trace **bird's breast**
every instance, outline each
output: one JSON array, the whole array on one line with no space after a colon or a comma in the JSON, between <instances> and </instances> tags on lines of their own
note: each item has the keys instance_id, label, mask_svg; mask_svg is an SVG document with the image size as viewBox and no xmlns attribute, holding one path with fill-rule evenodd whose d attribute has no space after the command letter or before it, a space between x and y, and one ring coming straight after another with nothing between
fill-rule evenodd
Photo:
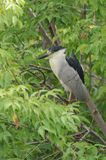
<instances>
[{"instance_id":1,"label":"bird's breast","mask_svg":"<svg viewBox=\"0 0 106 160\"><path fill-rule=\"evenodd\" d=\"M62 82L60 75L62 71L63 73L64 68L65 70L66 64L65 58L60 56L61 57L54 57L50 59L49 60L50 66L55 75L59 80L62 85L65 89L67 91L69 91L68 87L63 83L63 80Z\"/></svg>"},{"instance_id":2,"label":"bird's breast","mask_svg":"<svg viewBox=\"0 0 106 160\"><path fill-rule=\"evenodd\" d=\"M52 58L54 59L50 59L49 62L52 70L57 77L58 77L59 72L60 68L60 64L58 63L56 59Z\"/></svg>"},{"instance_id":3,"label":"bird's breast","mask_svg":"<svg viewBox=\"0 0 106 160\"><path fill-rule=\"evenodd\" d=\"M65 64L65 56L62 54L58 54L49 59L49 62L52 70L57 77L58 77L58 76L60 73Z\"/></svg>"}]
</instances>

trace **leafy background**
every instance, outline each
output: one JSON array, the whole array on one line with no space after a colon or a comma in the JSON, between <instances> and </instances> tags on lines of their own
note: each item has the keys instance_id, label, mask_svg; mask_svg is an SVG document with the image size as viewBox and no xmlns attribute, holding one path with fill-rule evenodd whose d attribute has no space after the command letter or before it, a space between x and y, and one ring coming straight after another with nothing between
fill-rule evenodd
<instances>
[{"instance_id":1,"label":"leafy background","mask_svg":"<svg viewBox=\"0 0 106 160\"><path fill-rule=\"evenodd\" d=\"M67 49L67 54L69 55L74 51L83 65L85 73L86 85L88 88L92 97L104 118L106 121L106 43L106 0L60 0L59 2L56 0L31 0L7 0L9 1L0 0L0 149L0 158L3 160L56 160L101 160L106 160L106 146L102 145L100 141L91 135L89 135L82 141L78 141L75 137L74 139L75 134L79 132L81 123L84 123L89 126L102 135L98 128L92 119L88 110L84 104L78 102L65 106L60 100L57 95L58 94L64 97L67 97L61 86L50 70L37 70L35 66L45 67L49 68L49 65L47 61L40 61L36 58L45 51L42 48L42 38L38 28L39 23L42 23L48 32L47 21L54 19L57 27L57 34L62 43ZM33 12L36 13L36 17L30 16L29 8L32 8ZM84 5L87 5L86 16L84 18ZM46 84L42 81L46 76Z\"/></svg>"}]
</instances>

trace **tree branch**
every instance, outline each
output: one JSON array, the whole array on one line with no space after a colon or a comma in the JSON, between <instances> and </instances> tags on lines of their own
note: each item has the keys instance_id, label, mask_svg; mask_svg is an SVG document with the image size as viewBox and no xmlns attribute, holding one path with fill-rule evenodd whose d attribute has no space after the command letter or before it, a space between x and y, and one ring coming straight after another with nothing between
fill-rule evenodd
<instances>
[{"instance_id":1,"label":"tree branch","mask_svg":"<svg viewBox=\"0 0 106 160\"><path fill-rule=\"evenodd\" d=\"M106 138L106 124L102 117L102 116L98 110L96 106L92 100L90 96L89 99L86 101L85 102L91 112L92 116L99 127Z\"/></svg>"},{"instance_id":2,"label":"tree branch","mask_svg":"<svg viewBox=\"0 0 106 160\"><path fill-rule=\"evenodd\" d=\"M87 5L85 3L81 12L82 18L85 19L86 19L87 11Z\"/></svg>"},{"instance_id":3,"label":"tree branch","mask_svg":"<svg viewBox=\"0 0 106 160\"><path fill-rule=\"evenodd\" d=\"M51 35L52 38L57 37L56 31L56 27L54 19L53 18L51 22L48 23L50 24L48 24ZM53 42L57 45L60 45L60 41L57 39Z\"/></svg>"},{"instance_id":4,"label":"tree branch","mask_svg":"<svg viewBox=\"0 0 106 160\"><path fill-rule=\"evenodd\" d=\"M34 64L30 64L29 67L33 67L44 70L52 72L50 71L53 71L49 68L41 66L38 66Z\"/></svg>"},{"instance_id":5,"label":"tree branch","mask_svg":"<svg viewBox=\"0 0 106 160\"><path fill-rule=\"evenodd\" d=\"M96 137L105 145L106 145L106 141L97 133L93 130L87 127L86 125L82 124L81 127L86 130L86 131L90 133Z\"/></svg>"},{"instance_id":6,"label":"tree branch","mask_svg":"<svg viewBox=\"0 0 106 160\"><path fill-rule=\"evenodd\" d=\"M49 36L45 30L45 28L44 28L42 23L40 21L38 24L40 33L42 34L43 38L43 48L47 48L47 46L52 45L52 41ZM35 19L36 17L36 15L30 7L29 9L30 15L34 17Z\"/></svg>"},{"instance_id":7,"label":"tree branch","mask_svg":"<svg viewBox=\"0 0 106 160\"><path fill-rule=\"evenodd\" d=\"M33 67L35 68L32 67L32 68L23 69L25 70L21 72L21 74L26 71L27 71L38 78L37 74L34 73L29 70L36 70L40 72L42 74L43 78L43 82L41 83L45 84L46 82L46 78L44 73L42 73L44 72L40 70L42 69L37 68Z\"/></svg>"}]
</instances>

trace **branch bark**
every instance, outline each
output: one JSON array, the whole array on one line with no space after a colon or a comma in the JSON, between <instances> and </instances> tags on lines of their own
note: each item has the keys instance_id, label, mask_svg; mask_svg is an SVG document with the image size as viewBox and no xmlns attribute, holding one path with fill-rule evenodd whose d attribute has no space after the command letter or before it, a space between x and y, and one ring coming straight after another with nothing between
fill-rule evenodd
<instances>
[{"instance_id":1,"label":"branch bark","mask_svg":"<svg viewBox=\"0 0 106 160\"><path fill-rule=\"evenodd\" d=\"M43 41L42 46L42 48L46 49L46 47L47 49L49 45L52 45L52 41L48 34L43 26L43 25L40 21L38 24L39 28L38 26L39 30L39 31L42 35L43 39L42 43ZM29 9L30 15L34 17L35 19L36 17L36 15L30 7Z\"/></svg>"},{"instance_id":2,"label":"branch bark","mask_svg":"<svg viewBox=\"0 0 106 160\"><path fill-rule=\"evenodd\" d=\"M56 27L54 19L50 22L48 23L50 24L48 24L51 35L52 38L57 37L56 31ZM59 39L57 39L54 41L55 45L60 45L60 43Z\"/></svg>"},{"instance_id":3,"label":"branch bark","mask_svg":"<svg viewBox=\"0 0 106 160\"><path fill-rule=\"evenodd\" d=\"M93 130L89 128L83 124L82 125L81 127L83 128L87 131L89 131L89 133L90 133L96 137L105 145L106 145L106 141L98 134Z\"/></svg>"},{"instance_id":4,"label":"branch bark","mask_svg":"<svg viewBox=\"0 0 106 160\"><path fill-rule=\"evenodd\" d=\"M52 45L52 42L44 28L42 24L40 22L39 25L39 30L42 35L43 39L42 49L43 48L45 49L48 48L49 45Z\"/></svg>"},{"instance_id":5,"label":"branch bark","mask_svg":"<svg viewBox=\"0 0 106 160\"><path fill-rule=\"evenodd\" d=\"M91 112L92 116L98 125L105 137L106 137L106 124L103 119L95 104L94 103L90 97L89 99L86 103L88 107Z\"/></svg>"},{"instance_id":6,"label":"branch bark","mask_svg":"<svg viewBox=\"0 0 106 160\"><path fill-rule=\"evenodd\" d=\"M82 18L85 19L86 19L87 11L87 5L85 3L81 12Z\"/></svg>"}]
</instances>

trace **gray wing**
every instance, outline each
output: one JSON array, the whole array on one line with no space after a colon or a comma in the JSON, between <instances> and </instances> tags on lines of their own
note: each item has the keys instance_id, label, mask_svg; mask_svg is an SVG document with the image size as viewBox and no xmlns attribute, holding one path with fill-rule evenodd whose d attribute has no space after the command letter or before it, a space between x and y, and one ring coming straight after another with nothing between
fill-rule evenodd
<instances>
[{"instance_id":1,"label":"gray wing","mask_svg":"<svg viewBox=\"0 0 106 160\"><path fill-rule=\"evenodd\" d=\"M77 72L78 71L76 71L66 63L65 62L63 66L62 66L60 71L58 75L60 82L64 84L66 87L67 85L67 87L70 92L72 91L78 100L85 101L87 101L89 98L89 94L85 86L79 76Z\"/></svg>"},{"instance_id":2,"label":"gray wing","mask_svg":"<svg viewBox=\"0 0 106 160\"><path fill-rule=\"evenodd\" d=\"M80 64L80 63L75 55L76 54L72 54L70 57L66 57L66 60L71 67L73 67L73 69L75 69L79 75L79 76L83 83L84 83L84 72Z\"/></svg>"}]
</instances>

